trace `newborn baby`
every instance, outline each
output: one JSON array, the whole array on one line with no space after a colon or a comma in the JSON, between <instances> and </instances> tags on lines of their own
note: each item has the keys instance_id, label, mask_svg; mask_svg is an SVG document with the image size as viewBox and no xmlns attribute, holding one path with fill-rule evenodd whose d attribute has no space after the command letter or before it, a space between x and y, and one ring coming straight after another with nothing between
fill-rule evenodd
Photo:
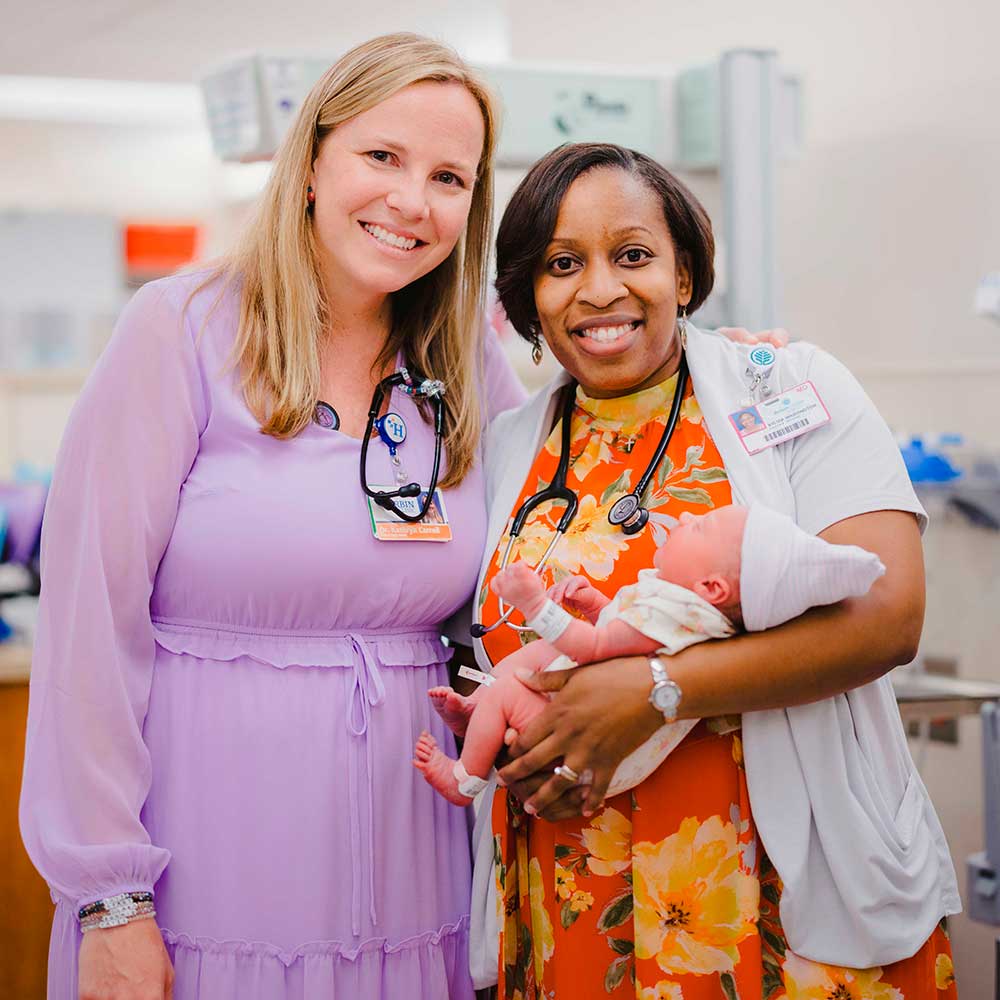
<instances>
[{"instance_id":1,"label":"newborn baby","mask_svg":"<svg viewBox=\"0 0 1000 1000\"><path fill-rule=\"evenodd\" d=\"M422 733L416 745L414 763L437 791L456 804L465 805L484 787L508 728L520 730L544 708L549 698L521 684L514 672L564 669L620 656L658 653L672 655L693 643L734 634L738 629L758 630L784 623L810 607L865 594L885 568L875 555L853 546L832 545L802 531L791 519L762 507L746 508L732 504L700 516L684 513L654 557L654 569L640 570L638 582L622 588L611 601L581 576L557 584L547 596L540 578L523 563L516 563L494 577L492 590L523 613L527 624L541 637L506 657L494 669L491 682L465 698L446 686L429 691L436 708L455 733L466 738L459 762L446 757L429 733ZM620 764L607 791L609 797L635 786L653 772L699 720L669 722ZM557 601L584 615L587 621L572 617Z\"/></svg>"}]
</instances>

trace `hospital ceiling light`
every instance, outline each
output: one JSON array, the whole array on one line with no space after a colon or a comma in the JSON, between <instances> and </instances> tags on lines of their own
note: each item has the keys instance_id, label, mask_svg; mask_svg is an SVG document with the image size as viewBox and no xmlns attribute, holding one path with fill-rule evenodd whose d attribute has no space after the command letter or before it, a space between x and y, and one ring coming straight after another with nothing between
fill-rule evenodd
<instances>
[{"instance_id":1,"label":"hospital ceiling light","mask_svg":"<svg viewBox=\"0 0 1000 1000\"><path fill-rule=\"evenodd\" d=\"M0 120L10 120L180 128L205 128L204 108L198 86L194 84L159 83L78 78L0 75Z\"/></svg>"}]
</instances>

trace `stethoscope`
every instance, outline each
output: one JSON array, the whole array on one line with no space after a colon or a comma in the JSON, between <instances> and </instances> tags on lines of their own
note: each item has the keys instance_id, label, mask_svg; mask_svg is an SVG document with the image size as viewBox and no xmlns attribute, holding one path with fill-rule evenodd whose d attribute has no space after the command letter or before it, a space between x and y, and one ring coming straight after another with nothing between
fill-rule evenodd
<instances>
[{"instance_id":1,"label":"stethoscope","mask_svg":"<svg viewBox=\"0 0 1000 1000\"><path fill-rule=\"evenodd\" d=\"M566 486L570 457L571 423L576 401L576 383L572 382L566 387L561 417L562 425L559 463L551 484L525 500L517 510L511 523L508 540L500 564L500 572L507 568L513 547L532 511L542 503L549 501L564 501L566 508L541 559L534 569L535 575L541 575L558 543L570 526L578 510L578 496ZM618 500L608 513L608 521L631 537L641 531L649 521L649 511L642 504L641 499L663 460L678 421L688 379L687 355L682 352L674 396L667 422L653 457L633 490ZM499 620L491 626L473 624L469 630L474 638L480 638L504 624L518 632L529 632L530 628L512 623L508 620L515 609L509 606L498 596Z\"/></svg>"},{"instance_id":2,"label":"stethoscope","mask_svg":"<svg viewBox=\"0 0 1000 1000\"><path fill-rule=\"evenodd\" d=\"M380 381L374 390L365 431L361 441L360 467L359 471L362 490L379 506L407 522L419 522L425 517L434 501L434 495L438 482L443 431L443 382L431 379L415 379L404 367ZM397 455L397 449L406 438L406 424L398 414L391 412L379 417L385 393L397 387L412 397L430 400L433 408L435 447L432 472L425 498L418 513L410 513L401 509L394 501L398 498L414 498L425 492L418 482L403 482L406 477ZM389 450L396 473L398 488L390 491L370 489L367 478L367 457L369 442L376 431ZM313 419L322 427L337 430L340 424L339 416L329 403L318 401Z\"/></svg>"}]
</instances>

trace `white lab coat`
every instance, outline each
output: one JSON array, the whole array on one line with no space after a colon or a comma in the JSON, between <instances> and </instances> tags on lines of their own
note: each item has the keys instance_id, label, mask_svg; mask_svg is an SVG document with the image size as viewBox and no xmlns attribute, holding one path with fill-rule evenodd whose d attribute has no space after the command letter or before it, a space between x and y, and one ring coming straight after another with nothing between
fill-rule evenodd
<instances>
[{"instance_id":1,"label":"white lab coat","mask_svg":"<svg viewBox=\"0 0 1000 1000\"><path fill-rule=\"evenodd\" d=\"M782 879L781 919L790 949L801 956L819 962L863 968L888 964L915 954L942 917L962 910L954 868L938 818L910 756L890 680L886 676L853 691L809 705L743 714L743 742L752 812L765 849ZM728 471L735 503L760 503L790 516L804 529L814 534L847 517L883 509L913 511L924 528L927 517L915 496L890 431L854 377L830 355L806 342L780 349L771 382L778 392L811 379L832 417L828 425L750 457L727 417L746 395L746 348L688 327L687 353L692 381L707 426ZM569 380L565 372L517 409L500 414L489 428L485 456L489 523L479 588L534 459L553 425L558 389ZM469 961L478 987L496 981L498 934L490 826L491 785L480 798L474 837L476 859ZM484 670L490 667L478 640L475 652Z\"/></svg>"}]
</instances>

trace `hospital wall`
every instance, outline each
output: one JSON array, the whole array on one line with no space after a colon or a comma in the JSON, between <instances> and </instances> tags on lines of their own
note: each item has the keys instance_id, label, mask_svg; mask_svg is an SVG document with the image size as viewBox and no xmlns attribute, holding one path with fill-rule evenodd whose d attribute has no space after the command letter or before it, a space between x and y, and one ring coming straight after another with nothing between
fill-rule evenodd
<instances>
[{"instance_id":1,"label":"hospital wall","mask_svg":"<svg viewBox=\"0 0 1000 1000\"><path fill-rule=\"evenodd\" d=\"M677 66L712 60L724 47L773 47L805 83L805 142L801 154L781 166L778 196L782 322L795 335L833 350L859 376L890 424L900 432L957 431L983 452L1000 453L1000 326L972 313L974 287L985 272L1000 269L1000 130L997 126L1000 70L994 47L1000 35L1000 4L959 0L943 5L927 0L843 0L838 5L766 0L757 3L636 0L627 5L580 0L573 4L509 1L512 58ZM244 218L258 177L250 169L214 161L205 135L195 130L0 121L0 209L94 211L131 219L201 221L206 225L208 254L223 249ZM999 679L1000 625L995 611L1000 595L1000 537L939 510L928 534L928 613L923 652L956 660L963 676ZM941 812L957 863L982 846L978 720L961 721L958 745L931 744L924 765L925 778ZM68 385L24 402L15 415L17 451L42 462L50 460L76 389ZM963 997L977 1000L991 995L993 933L961 917L953 922L953 940ZM719 181L708 174L688 177L718 219ZM14 457L0 450L0 476Z\"/></svg>"}]
</instances>

